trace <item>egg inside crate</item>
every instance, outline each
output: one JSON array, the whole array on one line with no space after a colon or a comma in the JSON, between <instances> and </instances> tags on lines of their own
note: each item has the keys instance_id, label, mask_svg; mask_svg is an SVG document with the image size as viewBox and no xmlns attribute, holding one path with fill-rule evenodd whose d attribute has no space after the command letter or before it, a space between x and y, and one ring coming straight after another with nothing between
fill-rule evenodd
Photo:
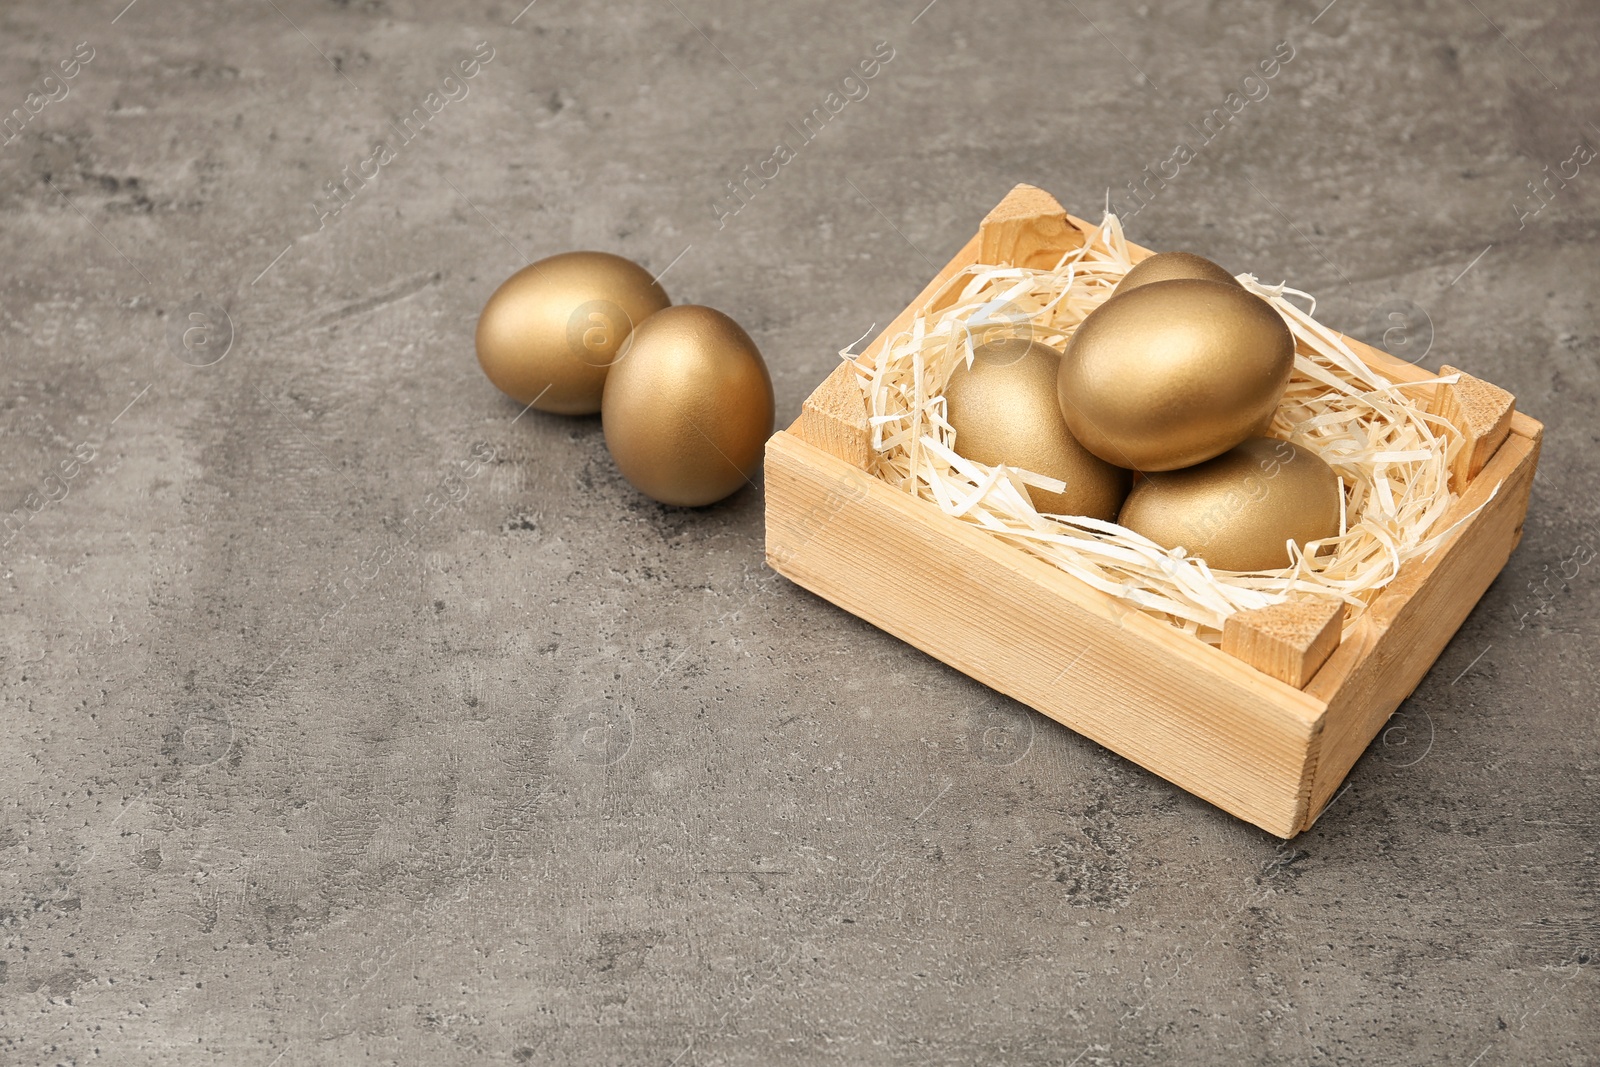
<instances>
[{"instance_id":1,"label":"egg inside crate","mask_svg":"<svg viewBox=\"0 0 1600 1067\"><path fill-rule=\"evenodd\" d=\"M1035 509L1042 513L1081 516L1113 521L1131 484L1131 473L1094 455L1075 439L1062 416L1056 390L1061 354L1047 345L1020 337L976 345L971 366L959 361L944 391L947 419L955 432L954 451L970 460L990 466L1009 465L1063 481L1067 487L1059 494L1031 485L1025 486Z\"/></svg>"},{"instance_id":2,"label":"egg inside crate","mask_svg":"<svg viewBox=\"0 0 1600 1067\"><path fill-rule=\"evenodd\" d=\"M1188 556L1202 558L1211 569L1231 571L1265 571L1286 568L1292 563L1286 542L1293 541L1304 549L1308 544L1340 534L1342 485L1336 472L1310 450L1279 439L1255 436L1213 459L1186 469L1142 475L1123 505L1117 522L1168 549L1182 547Z\"/></svg>"},{"instance_id":3,"label":"egg inside crate","mask_svg":"<svg viewBox=\"0 0 1600 1067\"><path fill-rule=\"evenodd\" d=\"M1058 387L1059 408L1074 437L1103 461L1143 472L1171 471L1201 463L1268 429L1293 369L1294 339L1284 319L1266 302L1235 283L1185 278L1156 281L1114 295L1086 316L1073 335L1061 360Z\"/></svg>"}]
</instances>

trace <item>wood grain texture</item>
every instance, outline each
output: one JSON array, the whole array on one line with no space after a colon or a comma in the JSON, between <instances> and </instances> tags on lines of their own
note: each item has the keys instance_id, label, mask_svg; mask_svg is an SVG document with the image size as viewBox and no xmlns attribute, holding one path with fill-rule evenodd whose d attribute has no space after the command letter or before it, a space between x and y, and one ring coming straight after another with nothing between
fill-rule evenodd
<instances>
[{"instance_id":1,"label":"wood grain texture","mask_svg":"<svg viewBox=\"0 0 1600 1067\"><path fill-rule=\"evenodd\" d=\"M786 430L769 440L766 460L768 560L784 576L1005 694L1014 697L1188 790L1281 837L1292 834L1304 816L1300 792L1306 753L1320 728L1325 705L1162 623L1125 607L1010 545L876 479L852 486L853 467ZM836 501L820 522L815 502L830 496Z\"/></svg>"},{"instance_id":2,"label":"wood grain texture","mask_svg":"<svg viewBox=\"0 0 1600 1067\"><path fill-rule=\"evenodd\" d=\"M1296 688L1303 688L1339 644L1344 605L1339 601L1299 600L1235 613L1225 621L1222 644L1223 651Z\"/></svg>"},{"instance_id":3,"label":"wood grain texture","mask_svg":"<svg viewBox=\"0 0 1600 1067\"><path fill-rule=\"evenodd\" d=\"M1327 721L1313 758L1308 827L1335 795L1347 772L1402 701L1415 689L1506 562L1519 540L1540 447L1539 440L1512 434L1446 518L1448 524L1482 508L1434 553L1412 562L1370 608L1306 688L1306 694L1328 702Z\"/></svg>"},{"instance_id":4,"label":"wood grain texture","mask_svg":"<svg viewBox=\"0 0 1600 1067\"><path fill-rule=\"evenodd\" d=\"M1440 368L1440 376L1459 374L1459 380L1452 384L1437 384L1428 410L1446 419L1463 434L1466 443L1451 464L1450 485L1458 493L1481 472L1509 434L1516 399L1507 391L1446 364Z\"/></svg>"},{"instance_id":5,"label":"wood grain texture","mask_svg":"<svg viewBox=\"0 0 1600 1067\"><path fill-rule=\"evenodd\" d=\"M865 400L853 363L841 362L821 385L802 403L801 424L805 438L854 467L865 470L871 459L871 436Z\"/></svg>"},{"instance_id":6,"label":"wood grain texture","mask_svg":"<svg viewBox=\"0 0 1600 1067\"><path fill-rule=\"evenodd\" d=\"M1083 246L1087 232L1073 221L1055 198L1043 190L1029 184L1018 184L983 220L979 232L981 241L977 262L1045 269L1054 268L1063 255Z\"/></svg>"},{"instance_id":7,"label":"wood grain texture","mask_svg":"<svg viewBox=\"0 0 1600 1067\"><path fill-rule=\"evenodd\" d=\"M1460 526L1430 557L1411 561L1341 643L1337 619L1240 618L1223 642L1258 665L1224 652L1100 593L1030 555L864 473L853 367L836 368L789 429L775 435L767 445L767 560L781 574L1001 692L1008 694L1249 822L1287 838L1311 825L1387 718L1414 688L1505 562L1519 537L1544 427L1514 408L1461 415L1505 437L1443 522ZM946 284L1026 219L1052 215L1041 191L1019 186L981 230L868 346L859 359L869 364L918 312L937 310L952 298ZM1346 337L1357 357L1425 405L1441 404L1432 373ZM1086 233L1092 226L1066 214L1067 225ZM1130 245L1136 263L1154 253Z\"/></svg>"}]
</instances>

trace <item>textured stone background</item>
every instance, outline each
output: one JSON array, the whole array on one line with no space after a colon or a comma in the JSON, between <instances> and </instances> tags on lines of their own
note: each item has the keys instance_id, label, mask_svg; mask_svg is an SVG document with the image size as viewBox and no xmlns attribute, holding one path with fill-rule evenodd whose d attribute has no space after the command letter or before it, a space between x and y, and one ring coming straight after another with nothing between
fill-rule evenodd
<instances>
[{"instance_id":1,"label":"textured stone background","mask_svg":"<svg viewBox=\"0 0 1600 1067\"><path fill-rule=\"evenodd\" d=\"M1598 163L1585 167L1535 215L1527 185L1600 138L1600 12L1587 3L1359 1L1130 6L1107 1L745 5L717 0L504 3L96 0L0 10L0 115L24 102L82 41L95 56L0 152L0 508L9 510L0 611L0 1063L297 1065L319 1063L846 1064L1600 1063L1596 896L1598 562L1596 525ZM653 506L618 479L595 420L517 414L476 369L470 331L486 295L525 260L574 247L609 248L661 271L675 300L714 304L743 322L768 356L784 422L845 346L902 307L1015 181L1039 183L1085 216L1172 148L1284 39L1296 58L1128 227L1137 241L1192 250L1319 293L1325 320L1375 341L1397 306L1412 359L1455 362L1510 389L1549 429L1522 548L1314 830L1288 845L1265 836L800 591L763 567L759 492L695 513ZM312 204L483 40L495 56L457 100L322 229ZM896 51L879 78L721 229L712 204L883 40Z\"/></svg>"}]
</instances>

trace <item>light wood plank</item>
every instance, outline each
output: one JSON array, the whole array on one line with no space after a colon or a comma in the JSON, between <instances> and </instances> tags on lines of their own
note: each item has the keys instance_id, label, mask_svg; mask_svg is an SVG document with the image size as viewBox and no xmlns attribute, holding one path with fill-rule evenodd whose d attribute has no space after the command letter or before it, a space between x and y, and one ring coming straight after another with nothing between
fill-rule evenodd
<instances>
[{"instance_id":1,"label":"light wood plank","mask_svg":"<svg viewBox=\"0 0 1600 1067\"><path fill-rule=\"evenodd\" d=\"M1055 198L1043 190L1029 184L1017 184L980 224L980 247L977 261L988 264L1016 266L1040 269L1053 269L1063 256L1085 244L1085 232L1069 219L1066 212Z\"/></svg>"},{"instance_id":2,"label":"light wood plank","mask_svg":"<svg viewBox=\"0 0 1600 1067\"><path fill-rule=\"evenodd\" d=\"M871 436L865 399L853 363L841 362L822 384L803 402L801 418L802 434L807 440L856 468L867 470L871 456Z\"/></svg>"},{"instance_id":3,"label":"light wood plank","mask_svg":"<svg viewBox=\"0 0 1600 1067\"><path fill-rule=\"evenodd\" d=\"M1222 644L1223 651L1296 688L1302 688L1329 657L1340 642L1340 631L1345 609L1342 602L1323 600L1291 601L1236 613L1225 620Z\"/></svg>"},{"instance_id":4,"label":"light wood plank","mask_svg":"<svg viewBox=\"0 0 1600 1067\"><path fill-rule=\"evenodd\" d=\"M1506 562L1519 540L1539 451L1539 442L1513 433L1454 508L1449 519L1456 519L1481 506L1482 510L1433 553L1406 566L1391 586L1374 602L1321 671L1308 683L1306 694L1328 702L1327 721L1312 761L1308 827L1335 794L1351 767L1399 705L1415 689Z\"/></svg>"},{"instance_id":5,"label":"light wood plank","mask_svg":"<svg viewBox=\"0 0 1600 1067\"><path fill-rule=\"evenodd\" d=\"M1011 695L1197 795L1281 837L1293 834L1303 816L1300 790L1306 752L1322 724L1324 704L1163 623L1126 608L1047 564L874 478L847 496L837 491L854 473L848 464L786 431L769 440L766 462L769 563L786 577L1001 692ZM817 522L817 503L832 493L836 502L824 522Z\"/></svg>"},{"instance_id":6,"label":"light wood plank","mask_svg":"<svg viewBox=\"0 0 1600 1067\"><path fill-rule=\"evenodd\" d=\"M1480 473L1510 432L1516 399L1509 392L1448 365L1440 367L1440 376L1459 374L1459 380L1452 384L1436 384L1429 411L1446 419L1460 431L1465 439L1463 447L1452 463L1450 483L1453 491L1462 492L1467 484Z\"/></svg>"},{"instance_id":7,"label":"light wood plank","mask_svg":"<svg viewBox=\"0 0 1600 1067\"><path fill-rule=\"evenodd\" d=\"M1505 421L1508 436L1444 521L1453 522L1483 504L1483 510L1430 558L1412 561L1302 690L1130 608L988 534L942 515L934 505L898 492L859 469L861 425L855 418L848 366L835 369L788 431L775 435L768 445L768 557L780 573L973 677L1026 703L1217 805L1282 837L1310 826L1392 711L1418 682L1517 544L1544 427L1514 408ZM858 358L869 365L918 312L937 310L954 298L948 281L984 256L980 230ZM1433 373L1347 337L1358 358L1426 404L1434 401ZM1045 665L1070 655L1070 669L1044 681ZM1017 214L1046 205L1022 188ZM1066 224L1086 234L1093 225L1066 214ZM1129 246L1135 263L1154 253Z\"/></svg>"}]
</instances>

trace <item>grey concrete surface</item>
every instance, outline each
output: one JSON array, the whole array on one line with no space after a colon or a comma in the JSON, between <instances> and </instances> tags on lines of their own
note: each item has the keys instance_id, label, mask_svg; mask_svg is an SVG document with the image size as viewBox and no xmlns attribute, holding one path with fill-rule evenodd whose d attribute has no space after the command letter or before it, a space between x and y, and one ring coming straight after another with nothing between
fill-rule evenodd
<instances>
[{"instance_id":1,"label":"grey concrete surface","mask_svg":"<svg viewBox=\"0 0 1600 1067\"><path fill-rule=\"evenodd\" d=\"M0 508L6 510L0 615L0 1064L233 1064L1530 1064L1600 1063L1597 945L1597 487L1599 163L1573 163L1575 145L1600 146L1600 15L1591 3L1042 3L534 3L77 1L0 8L0 115L23 109L0 154ZM614 473L596 420L519 414L477 371L470 332L489 291L525 261L568 248L609 248L661 271L675 300L714 304L743 322L768 356L784 422L845 346L902 307L1015 181L1032 181L1091 217L1236 92L1254 96L1127 225L1135 240L1194 251L1319 293L1324 320L1435 365L1449 360L1508 388L1549 428L1522 548L1312 832L1281 844L788 584L764 567L759 491L698 512L653 506ZM734 215L724 185L769 156L881 40L893 60ZM361 164L481 41L494 55L338 213L325 186ZM1294 53L1270 81L1243 82L1285 40Z\"/></svg>"}]
</instances>

